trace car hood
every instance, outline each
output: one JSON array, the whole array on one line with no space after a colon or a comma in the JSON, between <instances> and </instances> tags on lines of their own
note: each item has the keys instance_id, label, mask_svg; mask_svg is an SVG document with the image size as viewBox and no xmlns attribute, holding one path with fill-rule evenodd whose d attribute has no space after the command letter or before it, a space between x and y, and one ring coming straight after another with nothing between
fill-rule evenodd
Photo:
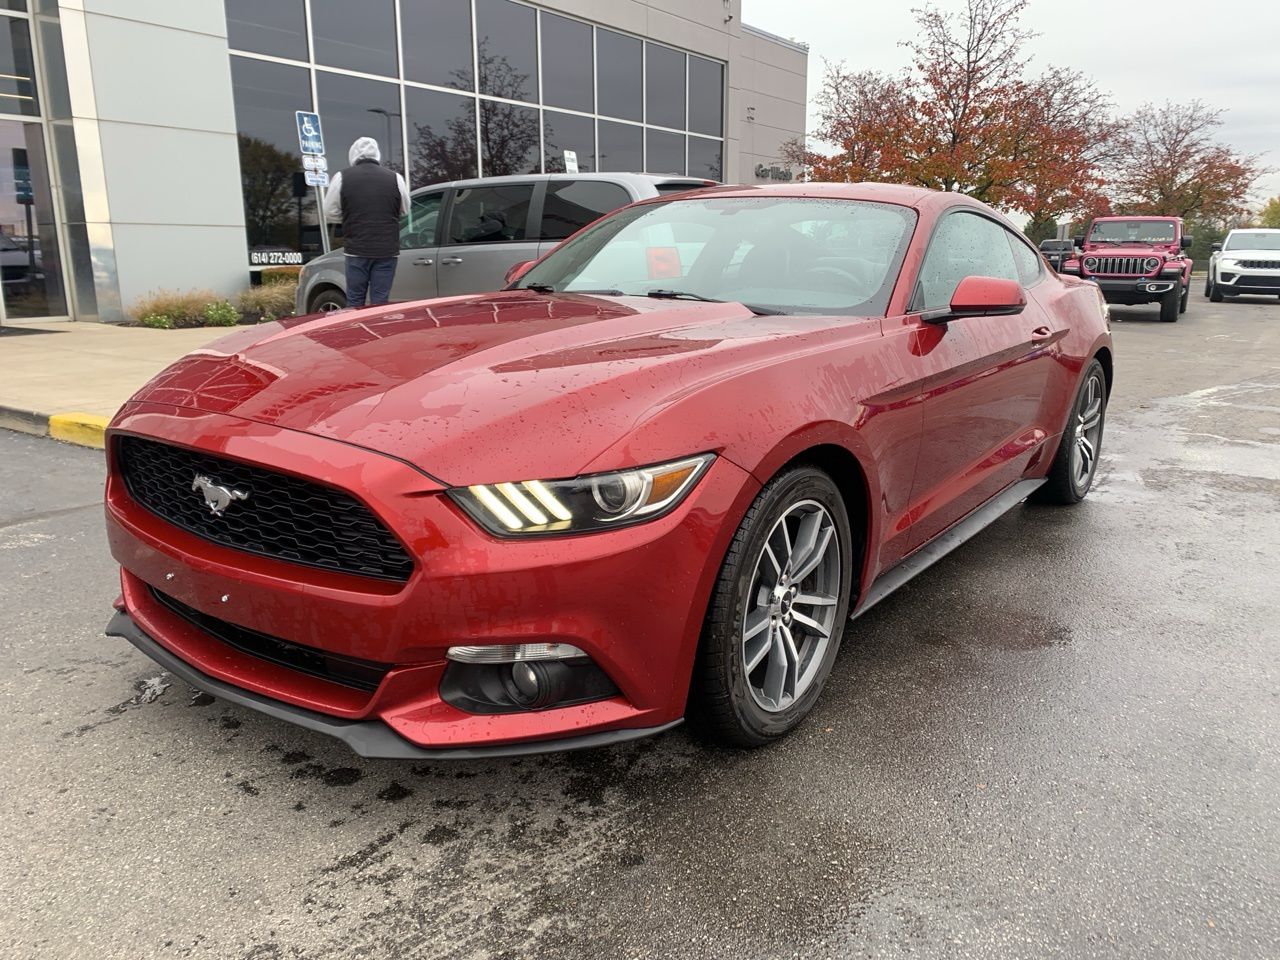
<instances>
[{"instance_id":1,"label":"car hood","mask_svg":"<svg viewBox=\"0 0 1280 960\"><path fill-rule=\"evenodd\" d=\"M661 406L746 365L767 362L817 328L832 328L841 318L756 316L739 304L509 292L340 312L288 320L241 331L181 359L142 388L133 399L220 413L340 440L406 460L441 481L453 485L564 476L622 465L596 462L600 455Z\"/></svg>"},{"instance_id":2,"label":"car hood","mask_svg":"<svg viewBox=\"0 0 1280 960\"><path fill-rule=\"evenodd\" d=\"M1094 245L1090 244L1085 247L1085 255L1092 256L1149 257L1169 257L1175 255L1176 248L1166 245L1146 245L1140 244L1110 245L1104 244Z\"/></svg>"},{"instance_id":3,"label":"car hood","mask_svg":"<svg viewBox=\"0 0 1280 960\"><path fill-rule=\"evenodd\" d=\"M1225 259L1252 259L1280 261L1280 250L1274 249L1262 249L1240 248L1221 252L1221 257Z\"/></svg>"}]
</instances>

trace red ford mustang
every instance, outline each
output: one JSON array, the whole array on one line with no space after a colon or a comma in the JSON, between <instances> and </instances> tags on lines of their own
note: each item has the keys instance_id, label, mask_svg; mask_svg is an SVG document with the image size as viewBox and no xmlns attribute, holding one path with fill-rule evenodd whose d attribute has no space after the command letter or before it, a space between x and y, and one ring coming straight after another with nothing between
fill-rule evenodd
<instances>
[{"instance_id":1,"label":"red ford mustang","mask_svg":"<svg viewBox=\"0 0 1280 960\"><path fill-rule=\"evenodd\" d=\"M425 757L511 754L612 743L662 731L692 715L721 740L751 746L785 735L812 709L834 662L845 623L1027 497L1068 505L1086 496L1095 475L1113 366L1105 308L1095 285L1055 275L1004 218L966 197L888 185L805 185L715 190L631 205L595 223L544 257L503 292L304 317L241 331L172 365L122 408L108 434L107 522L124 589L108 634L125 637L177 676L219 697L343 739L364 756Z\"/></svg>"}]
</instances>

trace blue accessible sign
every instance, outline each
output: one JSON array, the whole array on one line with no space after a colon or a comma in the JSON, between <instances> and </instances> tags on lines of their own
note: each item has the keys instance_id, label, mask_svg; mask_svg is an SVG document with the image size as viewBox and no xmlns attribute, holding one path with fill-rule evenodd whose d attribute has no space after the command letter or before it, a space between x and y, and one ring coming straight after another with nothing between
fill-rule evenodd
<instances>
[{"instance_id":1,"label":"blue accessible sign","mask_svg":"<svg viewBox=\"0 0 1280 960\"><path fill-rule=\"evenodd\" d=\"M319 114L314 112L295 111L300 151L303 155L321 155L325 153Z\"/></svg>"}]
</instances>

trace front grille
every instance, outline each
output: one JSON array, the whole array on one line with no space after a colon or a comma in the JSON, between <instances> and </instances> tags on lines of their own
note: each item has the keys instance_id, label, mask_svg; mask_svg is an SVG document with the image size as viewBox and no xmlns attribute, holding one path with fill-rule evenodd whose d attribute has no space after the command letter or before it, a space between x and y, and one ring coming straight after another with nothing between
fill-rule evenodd
<instances>
[{"instance_id":1,"label":"front grille","mask_svg":"<svg viewBox=\"0 0 1280 960\"><path fill-rule=\"evenodd\" d=\"M1275 290L1280 293L1280 276L1258 276L1240 276L1237 286L1244 288ZM1234 277L1223 273L1222 277L1224 281Z\"/></svg>"},{"instance_id":2,"label":"front grille","mask_svg":"<svg viewBox=\"0 0 1280 960\"><path fill-rule=\"evenodd\" d=\"M1243 260L1238 262L1241 269L1280 270L1280 260Z\"/></svg>"},{"instance_id":3,"label":"front grille","mask_svg":"<svg viewBox=\"0 0 1280 960\"><path fill-rule=\"evenodd\" d=\"M362 503L341 491L255 466L138 437L122 436L116 442L117 462L130 496L141 506L174 525L210 541L253 554L344 573L399 582L409 579L414 562L391 532ZM215 484L246 493L248 497L232 501L220 517L210 512L202 492L192 489L197 476L207 477Z\"/></svg>"},{"instance_id":4,"label":"front grille","mask_svg":"<svg viewBox=\"0 0 1280 960\"><path fill-rule=\"evenodd\" d=\"M1128 275L1139 276L1148 273L1144 265L1145 257L1097 257L1097 266L1089 271L1094 274L1117 275Z\"/></svg>"},{"instance_id":5,"label":"front grille","mask_svg":"<svg viewBox=\"0 0 1280 960\"><path fill-rule=\"evenodd\" d=\"M152 587L151 593L158 603L209 636L247 655L342 685L368 692L375 691L391 667L380 663L332 654L315 648L291 643L269 635L235 625L199 611Z\"/></svg>"}]
</instances>

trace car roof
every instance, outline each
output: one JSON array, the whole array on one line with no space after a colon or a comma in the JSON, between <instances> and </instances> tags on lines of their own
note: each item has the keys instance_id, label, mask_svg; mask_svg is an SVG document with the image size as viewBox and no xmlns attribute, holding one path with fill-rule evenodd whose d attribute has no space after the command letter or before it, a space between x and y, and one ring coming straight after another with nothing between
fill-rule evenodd
<instances>
[{"instance_id":1,"label":"car roof","mask_svg":"<svg viewBox=\"0 0 1280 960\"><path fill-rule=\"evenodd\" d=\"M1233 228L1228 234L1261 234L1280 233L1280 228Z\"/></svg>"},{"instance_id":2,"label":"car roof","mask_svg":"<svg viewBox=\"0 0 1280 960\"><path fill-rule=\"evenodd\" d=\"M500 185L504 183L525 183L541 181L599 181L613 183L624 183L636 188L646 186L655 187L674 184L688 184L691 189L715 183L705 178L674 174L666 175L619 172L613 173L585 172L576 174L566 173L534 174L472 178L436 183L417 188L411 192L415 196L424 192L448 188L471 187L483 185Z\"/></svg>"}]
</instances>

